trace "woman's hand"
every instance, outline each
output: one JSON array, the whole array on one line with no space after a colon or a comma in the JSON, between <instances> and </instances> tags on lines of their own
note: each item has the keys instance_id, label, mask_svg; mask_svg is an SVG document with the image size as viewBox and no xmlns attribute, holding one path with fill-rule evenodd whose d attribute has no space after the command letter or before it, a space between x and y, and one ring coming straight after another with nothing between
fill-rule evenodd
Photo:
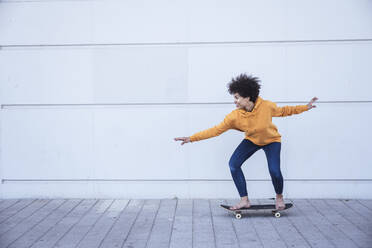
<instances>
[{"instance_id":1,"label":"woman's hand","mask_svg":"<svg viewBox=\"0 0 372 248\"><path fill-rule=\"evenodd\" d=\"M190 137L177 137L179 138L174 138L175 141L184 141L180 144L182 145L186 143L187 143L191 142Z\"/></svg>"},{"instance_id":2,"label":"woman's hand","mask_svg":"<svg viewBox=\"0 0 372 248\"><path fill-rule=\"evenodd\" d=\"M313 109L311 108L316 108L315 104L314 106L313 103L318 100L318 99L319 98L315 97L313 98L312 98L310 102L307 104L308 108L308 110Z\"/></svg>"}]
</instances>

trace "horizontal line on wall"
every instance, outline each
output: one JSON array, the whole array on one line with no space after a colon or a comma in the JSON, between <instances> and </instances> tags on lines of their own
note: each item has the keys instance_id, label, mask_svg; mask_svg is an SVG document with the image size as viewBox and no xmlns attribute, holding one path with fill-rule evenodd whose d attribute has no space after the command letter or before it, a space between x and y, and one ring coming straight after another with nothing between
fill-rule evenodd
<instances>
[{"instance_id":1,"label":"horizontal line on wall","mask_svg":"<svg viewBox=\"0 0 372 248\"><path fill-rule=\"evenodd\" d=\"M76 2L80 1L81 2L97 1L99 0L97 0L1 0L0 3L0 4L3 3L41 3L58 2ZM104 1L106 0L102 0L100 1Z\"/></svg>"},{"instance_id":2,"label":"horizontal line on wall","mask_svg":"<svg viewBox=\"0 0 372 248\"><path fill-rule=\"evenodd\" d=\"M1 179L2 183L15 182L229 182L233 179ZM293 182L372 182L372 179L301 179L284 179L284 181ZM271 179L247 179L246 182L259 182L264 181L271 182Z\"/></svg>"},{"instance_id":3,"label":"horizontal line on wall","mask_svg":"<svg viewBox=\"0 0 372 248\"><path fill-rule=\"evenodd\" d=\"M309 43L321 43L344 42L371 42L372 39L328 39L320 40L314 39L316 40L267 40L245 41L223 41L215 42L211 41L199 42L193 41L195 42L144 42L122 43L81 43L59 44L4 44L0 45L0 48L37 48L60 47L82 47L121 46L189 46L220 45L233 45L256 44L286 44Z\"/></svg>"},{"instance_id":4,"label":"horizontal line on wall","mask_svg":"<svg viewBox=\"0 0 372 248\"><path fill-rule=\"evenodd\" d=\"M4 104L0 105L2 109L21 108L49 107L70 107L79 106L84 107L107 106L154 106L158 105L162 106L173 105L232 105L235 103L229 102L205 102L207 103L199 102L180 102L176 103L96 103L74 104ZM364 101L317 101L316 104L321 103L343 103L341 104L348 103L372 103L372 100L366 100ZM276 101L276 103L281 104L307 104L309 101Z\"/></svg>"}]
</instances>

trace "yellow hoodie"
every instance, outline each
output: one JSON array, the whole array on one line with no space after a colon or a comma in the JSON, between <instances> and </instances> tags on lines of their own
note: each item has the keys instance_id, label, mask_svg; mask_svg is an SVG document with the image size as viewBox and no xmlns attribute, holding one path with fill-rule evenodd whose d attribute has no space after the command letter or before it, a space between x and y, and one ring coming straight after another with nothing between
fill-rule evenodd
<instances>
[{"instance_id":1,"label":"yellow hoodie","mask_svg":"<svg viewBox=\"0 0 372 248\"><path fill-rule=\"evenodd\" d=\"M279 107L273 102L258 97L253 110L249 112L243 109L236 109L229 113L221 123L213 127L195 134L190 137L191 142L202 140L217 136L230 129L233 129L245 132L245 138L260 146L266 145L275 142L281 142L281 137L276 126L272 122L272 117L283 117L301 113L308 110L307 105L287 106Z\"/></svg>"}]
</instances>

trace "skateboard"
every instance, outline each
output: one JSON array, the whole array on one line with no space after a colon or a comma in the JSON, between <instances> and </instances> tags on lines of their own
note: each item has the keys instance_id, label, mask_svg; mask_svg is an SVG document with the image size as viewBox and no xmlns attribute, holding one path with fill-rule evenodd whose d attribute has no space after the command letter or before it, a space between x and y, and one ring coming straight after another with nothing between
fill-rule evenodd
<instances>
[{"instance_id":1,"label":"skateboard","mask_svg":"<svg viewBox=\"0 0 372 248\"><path fill-rule=\"evenodd\" d=\"M285 209L281 210L277 210L275 205L273 204L254 205L250 205L252 206L249 208L242 208L238 210L231 210L229 205L225 205L221 204L220 206L225 209L232 212L235 216L236 219L241 219L242 215L242 213L245 211L258 210L272 210L273 215L278 218L281 216L281 211L283 211L292 207L294 205L291 203L286 203L285 205Z\"/></svg>"}]
</instances>

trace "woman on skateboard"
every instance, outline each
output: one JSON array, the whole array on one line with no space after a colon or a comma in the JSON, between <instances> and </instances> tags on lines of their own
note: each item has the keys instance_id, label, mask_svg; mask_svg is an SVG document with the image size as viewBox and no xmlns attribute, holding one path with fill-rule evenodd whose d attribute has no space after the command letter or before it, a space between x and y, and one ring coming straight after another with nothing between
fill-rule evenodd
<instances>
[{"instance_id":1,"label":"woman on skateboard","mask_svg":"<svg viewBox=\"0 0 372 248\"><path fill-rule=\"evenodd\" d=\"M250 204L248 197L245 178L241 168L243 163L258 150L263 149L266 155L268 163L269 171L276 194L276 209L283 210L285 206L282 193L283 191L283 179L280 168L281 135L278 132L277 128L272 122L272 117L283 117L301 113L316 107L312 104L319 99L315 97L306 105L289 106L279 107L274 103L270 101L262 99L259 95L260 88L259 79L255 77L242 74L232 80L228 85L228 92L234 96L234 102L237 108L227 115L221 123L213 127L197 133L189 137L179 137L174 139L177 141L182 141L181 145L188 143L202 140L217 136L230 129L234 129L245 132L245 137L233 153L229 161L230 170L233 180L241 198L240 202L231 208L231 210L237 210L244 207L249 208Z\"/></svg>"}]
</instances>

